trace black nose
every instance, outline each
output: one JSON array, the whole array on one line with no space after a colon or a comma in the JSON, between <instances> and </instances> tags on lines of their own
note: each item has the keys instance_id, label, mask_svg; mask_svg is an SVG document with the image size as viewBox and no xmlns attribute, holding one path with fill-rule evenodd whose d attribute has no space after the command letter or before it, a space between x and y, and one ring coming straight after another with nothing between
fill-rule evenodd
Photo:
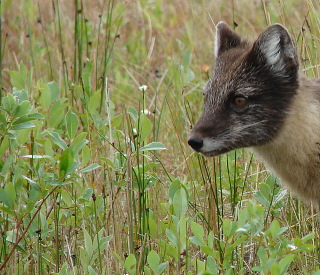
<instances>
[{"instance_id":1,"label":"black nose","mask_svg":"<svg viewBox=\"0 0 320 275\"><path fill-rule=\"evenodd\" d=\"M199 151L203 145L203 140L197 137L191 137L188 141L188 143L194 150Z\"/></svg>"}]
</instances>

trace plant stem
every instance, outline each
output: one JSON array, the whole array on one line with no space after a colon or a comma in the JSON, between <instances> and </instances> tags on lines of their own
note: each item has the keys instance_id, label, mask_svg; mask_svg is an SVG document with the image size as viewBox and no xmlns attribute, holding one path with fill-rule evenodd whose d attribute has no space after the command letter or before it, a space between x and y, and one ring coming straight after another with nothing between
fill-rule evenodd
<instances>
[{"instance_id":1,"label":"plant stem","mask_svg":"<svg viewBox=\"0 0 320 275\"><path fill-rule=\"evenodd\" d=\"M28 231L33 221L41 209L42 206L45 202L60 186L57 186L53 188L47 196L43 198L41 202L36 211L31 218L31 219L26 228L18 239L13 246L11 250L3 262L0 266L0 271L1 271L5 268L7 263L11 257L18 245Z\"/></svg>"}]
</instances>

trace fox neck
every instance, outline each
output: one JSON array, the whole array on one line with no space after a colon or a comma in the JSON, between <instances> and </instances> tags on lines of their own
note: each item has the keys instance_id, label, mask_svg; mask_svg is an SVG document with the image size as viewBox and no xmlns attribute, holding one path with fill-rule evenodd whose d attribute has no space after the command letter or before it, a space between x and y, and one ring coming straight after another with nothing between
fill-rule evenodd
<instances>
[{"instance_id":1,"label":"fox neck","mask_svg":"<svg viewBox=\"0 0 320 275\"><path fill-rule=\"evenodd\" d=\"M319 204L320 186L317 181L320 180L320 104L317 98L315 98L315 92L319 85L313 80L300 76L300 85L296 94L292 102L290 110L286 116L284 123L277 136L272 141L265 145L251 148L264 162L268 168L278 175L284 184L289 185L294 192ZM316 193L314 186L318 186L317 191Z\"/></svg>"}]
</instances>

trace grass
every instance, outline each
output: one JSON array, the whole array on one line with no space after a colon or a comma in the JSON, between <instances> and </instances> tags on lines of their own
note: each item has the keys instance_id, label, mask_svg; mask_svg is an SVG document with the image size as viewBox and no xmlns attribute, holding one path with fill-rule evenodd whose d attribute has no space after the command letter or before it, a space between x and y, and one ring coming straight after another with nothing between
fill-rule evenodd
<instances>
[{"instance_id":1,"label":"grass","mask_svg":"<svg viewBox=\"0 0 320 275\"><path fill-rule=\"evenodd\" d=\"M315 1L205 1L119 1L61 1L1 0L1 47L0 168L0 274L7 274L303 274L319 274L319 235L316 214L310 208L291 196L275 177L271 176L248 150L240 150L212 159L206 159L190 150L186 142L190 128L200 115L202 104L201 90L208 78L214 62L213 53L214 25L222 19L243 35L253 40L267 25L277 22L284 24L295 38L302 63L301 67L309 77L318 77L319 4Z\"/></svg>"}]
</instances>

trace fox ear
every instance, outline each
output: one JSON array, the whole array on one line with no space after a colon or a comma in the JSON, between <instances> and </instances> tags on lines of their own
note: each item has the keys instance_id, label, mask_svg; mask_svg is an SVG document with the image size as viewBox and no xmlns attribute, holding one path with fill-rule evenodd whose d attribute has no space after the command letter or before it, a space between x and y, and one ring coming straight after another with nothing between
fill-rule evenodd
<instances>
[{"instance_id":1,"label":"fox ear","mask_svg":"<svg viewBox=\"0 0 320 275\"><path fill-rule=\"evenodd\" d=\"M230 29L226 23L222 21L221 21L217 24L216 29L215 50L215 56L217 57L225 51L238 46L241 42L241 40L240 36Z\"/></svg>"},{"instance_id":2,"label":"fox ear","mask_svg":"<svg viewBox=\"0 0 320 275\"><path fill-rule=\"evenodd\" d=\"M285 74L288 69L293 66L298 68L299 64L295 45L290 35L286 29L282 25L278 24L274 24L268 28L261 34L253 45L252 52L256 54L259 62L266 65L271 68L272 71L282 74Z\"/></svg>"}]
</instances>

